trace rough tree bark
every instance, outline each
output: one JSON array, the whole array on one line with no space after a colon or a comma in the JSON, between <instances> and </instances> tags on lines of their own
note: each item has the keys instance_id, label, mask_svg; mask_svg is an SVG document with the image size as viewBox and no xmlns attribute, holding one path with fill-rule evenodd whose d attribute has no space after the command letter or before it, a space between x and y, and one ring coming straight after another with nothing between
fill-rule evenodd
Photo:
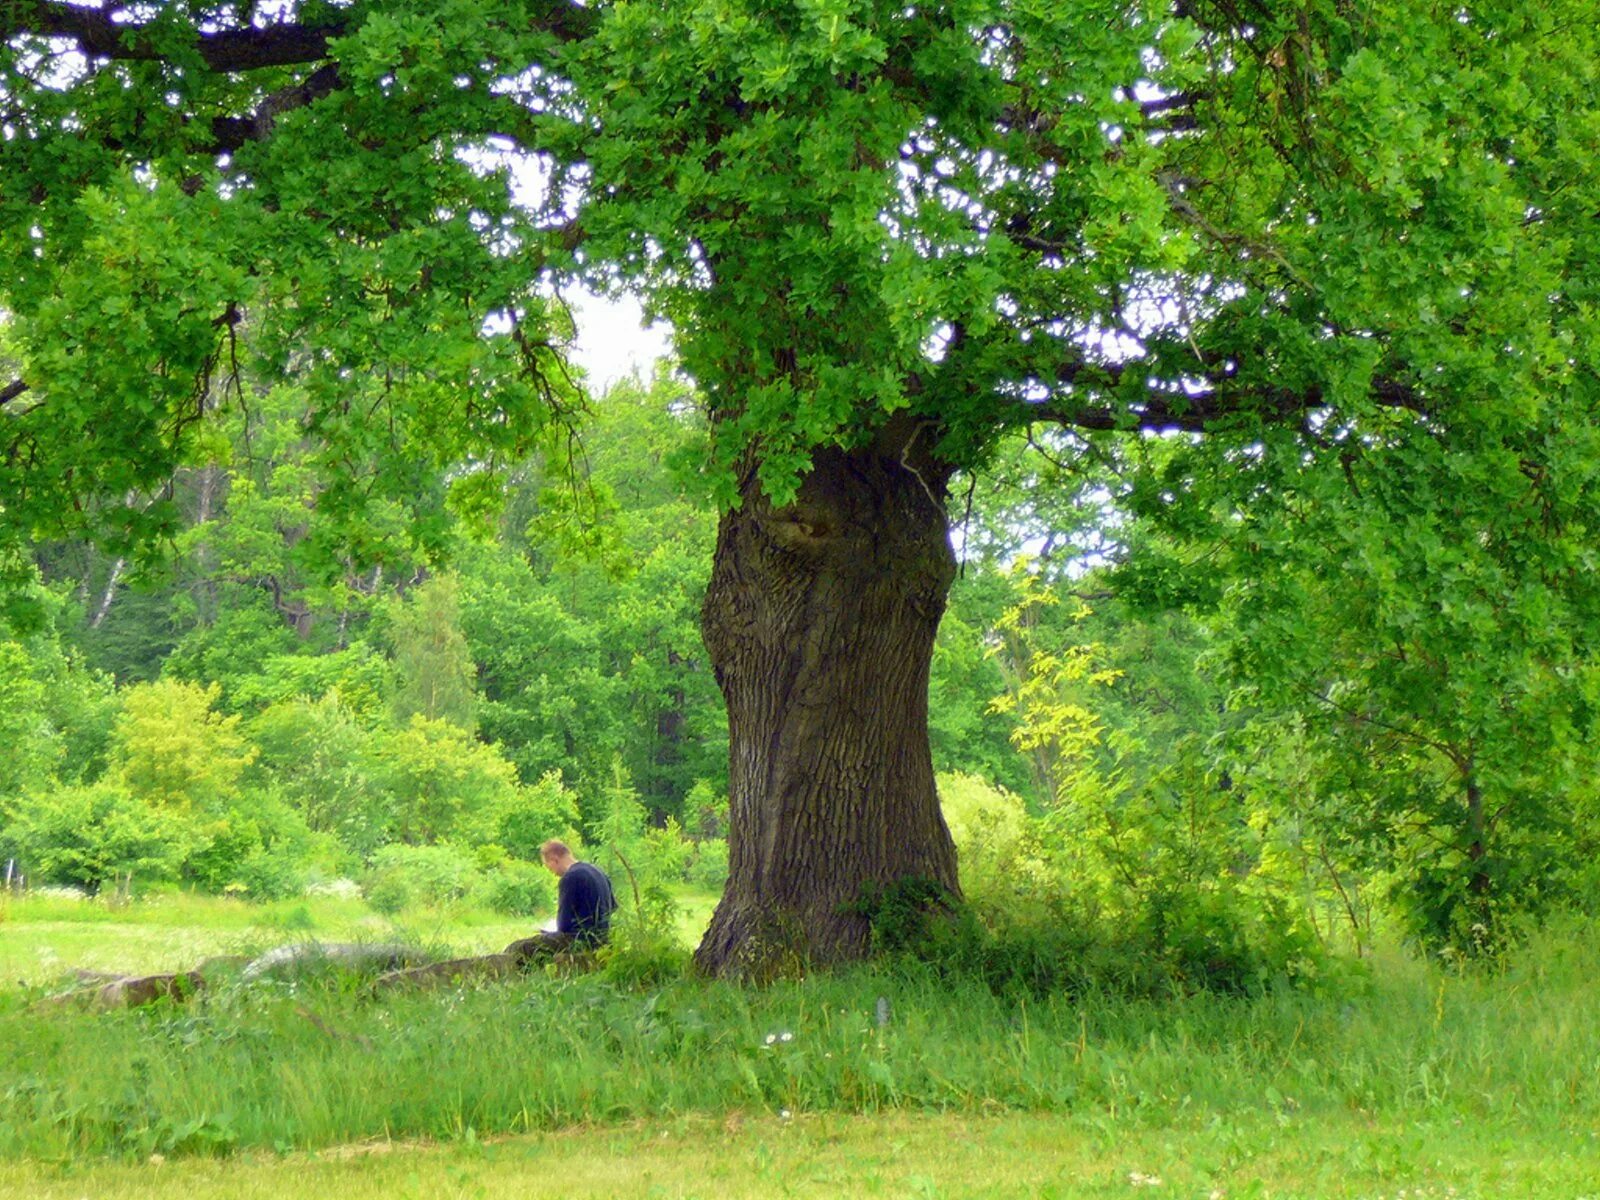
<instances>
[{"instance_id":1,"label":"rough tree bark","mask_svg":"<svg viewBox=\"0 0 1600 1200\"><path fill-rule=\"evenodd\" d=\"M776 509L750 480L740 508L723 517L702 618L704 636L730 719L730 879L696 959L702 968L720 975L748 976L862 957L870 950L867 919L845 910L867 886L920 877L957 892L955 851L937 802L927 730L928 684L933 642L955 571L943 499L948 472L916 448L914 433L890 446L819 452L794 504Z\"/></svg>"}]
</instances>

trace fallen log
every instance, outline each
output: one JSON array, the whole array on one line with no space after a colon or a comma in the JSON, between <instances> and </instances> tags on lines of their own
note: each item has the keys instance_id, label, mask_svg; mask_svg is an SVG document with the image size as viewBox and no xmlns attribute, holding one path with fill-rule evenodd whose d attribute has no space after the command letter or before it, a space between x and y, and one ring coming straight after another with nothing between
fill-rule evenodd
<instances>
[{"instance_id":1,"label":"fallen log","mask_svg":"<svg viewBox=\"0 0 1600 1200\"><path fill-rule=\"evenodd\" d=\"M387 971L372 982L373 991L383 991L401 987L428 987L459 984L470 981L502 978L515 972L520 965L512 954L502 953L490 955L459 958L420 966Z\"/></svg>"}]
</instances>

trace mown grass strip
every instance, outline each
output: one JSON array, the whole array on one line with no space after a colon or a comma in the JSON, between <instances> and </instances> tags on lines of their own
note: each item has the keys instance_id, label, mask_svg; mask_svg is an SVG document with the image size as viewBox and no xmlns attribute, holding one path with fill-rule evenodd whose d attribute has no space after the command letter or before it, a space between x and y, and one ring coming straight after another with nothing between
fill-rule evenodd
<instances>
[{"instance_id":1,"label":"mown grass strip","mask_svg":"<svg viewBox=\"0 0 1600 1200\"><path fill-rule=\"evenodd\" d=\"M458 1196L483 1200L628 1196L712 1200L775 1197L1177 1197L1205 1200L1393 1200L1572 1200L1589 1195L1600 1176L1600 1149L1593 1132L1428 1122L1376 1124L1354 1115L1286 1120L1257 1113L1234 1120L1214 1118L1146 1128L1066 1115L918 1116L684 1119L444 1145L384 1144L282 1156L251 1154L224 1160L188 1160L122 1165L0 1165L0 1190L41 1200L144 1200L181 1194L187 1200L262 1200L286 1196L356 1200Z\"/></svg>"}]
</instances>

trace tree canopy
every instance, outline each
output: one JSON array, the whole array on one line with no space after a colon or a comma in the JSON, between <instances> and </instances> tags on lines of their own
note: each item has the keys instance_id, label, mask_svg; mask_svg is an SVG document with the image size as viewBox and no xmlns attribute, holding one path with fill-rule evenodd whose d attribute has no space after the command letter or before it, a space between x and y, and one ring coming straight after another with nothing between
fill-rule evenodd
<instances>
[{"instance_id":1,"label":"tree canopy","mask_svg":"<svg viewBox=\"0 0 1600 1200\"><path fill-rule=\"evenodd\" d=\"M323 506L378 494L412 497L406 463L473 461L485 470L567 413L574 400L546 343L560 328L538 283L577 274L638 289L675 326L680 357L716 412L714 466L729 469L753 449L767 490L787 499L815 446L857 443L902 411L958 466L982 461L1000 429L1049 420L1088 430L1306 428L1332 443L1473 425L1489 438L1589 393L1593 342L1595 47L1586 4L1123 3L622 3L70 4L14 0L3 7L3 276L13 374L5 382L8 526L74 517L108 536L170 527L164 505L124 503L206 449L206 412L237 394L241 361L303 389L328 480ZM518 186L517 162L537 164L542 186ZM463 503L481 484L470 474L454 481Z\"/></svg>"}]
</instances>

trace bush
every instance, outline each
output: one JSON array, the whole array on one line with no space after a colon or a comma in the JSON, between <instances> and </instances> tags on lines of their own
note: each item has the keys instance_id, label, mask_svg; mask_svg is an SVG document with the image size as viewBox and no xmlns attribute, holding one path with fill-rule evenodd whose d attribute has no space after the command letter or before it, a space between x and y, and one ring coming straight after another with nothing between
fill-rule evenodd
<instances>
[{"instance_id":1,"label":"bush","mask_svg":"<svg viewBox=\"0 0 1600 1200\"><path fill-rule=\"evenodd\" d=\"M484 903L496 912L509 916L530 917L554 909L554 878L544 867L511 859L485 875L479 894Z\"/></svg>"},{"instance_id":2,"label":"bush","mask_svg":"<svg viewBox=\"0 0 1600 1200\"><path fill-rule=\"evenodd\" d=\"M396 839L416 845L451 840L466 844L497 840L497 816L516 803L519 790L514 766L504 758L499 747L478 742L472 734L449 723L417 715L404 727L385 735L373 746L374 761L382 765L380 785L392 815L392 834Z\"/></svg>"},{"instance_id":3,"label":"bush","mask_svg":"<svg viewBox=\"0 0 1600 1200\"><path fill-rule=\"evenodd\" d=\"M633 906L620 906L613 917L609 943L598 952L605 975L614 981L632 986L657 984L687 974L691 957L677 934L677 905L668 892L657 883L642 887Z\"/></svg>"},{"instance_id":4,"label":"bush","mask_svg":"<svg viewBox=\"0 0 1600 1200\"><path fill-rule=\"evenodd\" d=\"M376 911L387 916L395 916L409 907L415 902L415 890L408 879L400 871L375 874L370 880L365 890L366 902Z\"/></svg>"},{"instance_id":5,"label":"bush","mask_svg":"<svg viewBox=\"0 0 1600 1200\"><path fill-rule=\"evenodd\" d=\"M694 844L694 856L686 872L686 881L695 886L711 890L720 890L725 887L729 872L729 849L726 839L717 838L702 840Z\"/></svg>"},{"instance_id":6,"label":"bush","mask_svg":"<svg viewBox=\"0 0 1600 1200\"><path fill-rule=\"evenodd\" d=\"M1159 957L1176 983L1186 990L1202 990L1234 994L1254 994L1277 982L1301 982L1316 978L1325 955L1314 933L1279 898L1253 898L1224 883L1217 887L1152 897L1143 915L1137 938Z\"/></svg>"},{"instance_id":7,"label":"bush","mask_svg":"<svg viewBox=\"0 0 1600 1200\"><path fill-rule=\"evenodd\" d=\"M0 759L0 801L19 791L44 784L50 776L56 747L54 733L44 713L47 688L44 681L36 677L31 656L22 644L0 637L0 742L8 749Z\"/></svg>"},{"instance_id":8,"label":"bush","mask_svg":"<svg viewBox=\"0 0 1600 1200\"><path fill-rule=\"evenodd\" d=\"M210 819L191 820L189 824L192 850L185 859L183 874L188 881L204 891L216 893L239 889L229 887L238 882L243 863L263 850L263 838L259 826L250 818L237 812Z\"/></svg>"},{"instance_id":9,"label":"bush","mask_svg":"<svg viewBox=\"0 0 1600 1200\"><path fill-rule=\"evenodd\" d=\"M71 787L25 796L11 807L0 840L7 857L16 857L35 878L50 882L82 885L92 892L126 874L143 879L172 879L189 851L192 835L178 819L136 799L115 781L103 781L94 785Z\"/></svg>"},{"instance_id":10,"label":"bush","mask_svg":"<svg viewBox=\"0 0 1600 1200\"><path fill-rule=\"evenodd\" d=\"M129 687L121 693L122 711L115 723L114 767L122 782L136 797L168 808L215 812L229 804L236 796L241 775L257 755L238 730L239 718L223 716L212 710L221 693L216 683L207 688L170 679Z\"/></svg>"},{"instance_id":11,"label":"bush","mask_svg":"<svg viewBox=\"0 0 1600 1200\"><path fill-rule=\"evenodd\" d=\"M314 869L337 863L344 855L332 836L314 834L307 826L302 813L271 791L239 798L226 811L211 817L195 817L189 821L192 849L184 865L183 876L204 890L216 893L241 891L259 899L276 899L300 893Z\"/></svg>"},{"instance_id":12,"label":"bush","mask_svg":"<svg viewBox=\"0 0 1600 1200\"><path fill-rule=\"evenodd\" d=\"M1316 984L1328 977L1328 958L1312 931L1283 903L1259 900L1223 886L1152 897L1117 913L1101 909L1054 883L1013 894L1004 906L994 906L992 896L960 902L928 880L907 879L889 887L867 890L856 908L872 922L874 945L880 952L922 961L950 978L977 979L1000 995L1102 992L1151 998L1202 991L1227 994L1257 994L1276 984Z\"/></svg>"},{"instance_id":13,"label":"bush","mask_svg":"<svg viewBox=\"0 0 1600 1200\"><path fill-rule=\"evenodd\" d=\"M932 961L942 969L980 978L997 991L1107 990L1118 994L1148 996L1201 990L1233 994L1256 993L1281 980L1303 985L1328 978L1329 958L1298 906L1253 881L1154 846L1143 860L1110 862L1096 849L1064 834L1059 811L1053 824L1030 815L1020 799L973 776L940 775L939 786L945 816L957 845L965 902L958 904L910 904L894 893L867 898L876 936L885 947Z\"/></svg>"},{"instance_id":14,"label":"bush","mask_svg":"<svg viewBox=\"0 0 1600 1200\"><path fill-rule=\"evenodd\" d=\"M388 839L391 820L386 796L377 782L373 748L374 736L335 691L315 701L298 698L276 704L256 717L249 728L262 754L255 771L303 815L309 829L332 834L355 855L367 856Z\"/></svg>"},{"instance_id":15,"label":"bush","mask_svg":"<svg viewBox=\"0 0 1600 1200\"><path fill-rule=\"evenodd\" d=\"M633 865L641 877L656 880L679 882L684 880L695 854L695 846L684 838L682 829L676 820L669 816L664 827L647 827L633 847L638 859Z\"/></svg>"},{"instance_id":16,"label":"bush","mask_svg":"<svg viewBox=\"0 0 1600 1200\"><path fill-rule=\"evenodd\" d=\"M725 839L728 827L729 801L725 790L717 788L709 781L702 779L695 782L683 800L684 822L687 830L696 840Z\"/></svg>"},{"instance_id":17,"label":"bush","mask_svg":"<svg viewBox=\"0 0 1600 1200\"><path fill-rule=\"evenodd\" d=\"M512 855L531 862L539 860L539 848L546 840L557 838L572 841L580 819L575 795L564 783L559 771L549 771L533 786L518 788L502 807L497 818L497 839Z\"/></svg>"},{"instance_id":18,"label":"bush","mask_svg":"<svg viewBox=\"0 0 1600 1200\"><path fill-rule=\"evenodd\" d=\"M236 868L232 882L253 899L264 900L284 899L304 894L308 865L296 850L262 847L247 856Z\"/></svg>"},{"instance_id":19,"label":"bush","mask_svg":"<svg viewBox=\"0 0 1600 1200\"><path fill-rule=\"evenodd\" d=\"M957 848L963 890L970 895L987 893L998 888L1005 891L1038 883L1048 877L1040 822L1026 811L1022 798L977 776L959 773L940 774L937 781L941 809Z\"/></svg>"},{"instance_id":20,"label":"bush","mask_svg":"<svg viewBox=\"0 0 1600 1200\"><path fill-rule=\"evenodd\" d=\"M374 857L366 887L368 902L381 912L394 913L413 903L441 905L460 900L471 892L478 879L478 872L471 855L457 847L448 845L420 846L391 845L380 849Z\"/></svg>"}]
</instances>

